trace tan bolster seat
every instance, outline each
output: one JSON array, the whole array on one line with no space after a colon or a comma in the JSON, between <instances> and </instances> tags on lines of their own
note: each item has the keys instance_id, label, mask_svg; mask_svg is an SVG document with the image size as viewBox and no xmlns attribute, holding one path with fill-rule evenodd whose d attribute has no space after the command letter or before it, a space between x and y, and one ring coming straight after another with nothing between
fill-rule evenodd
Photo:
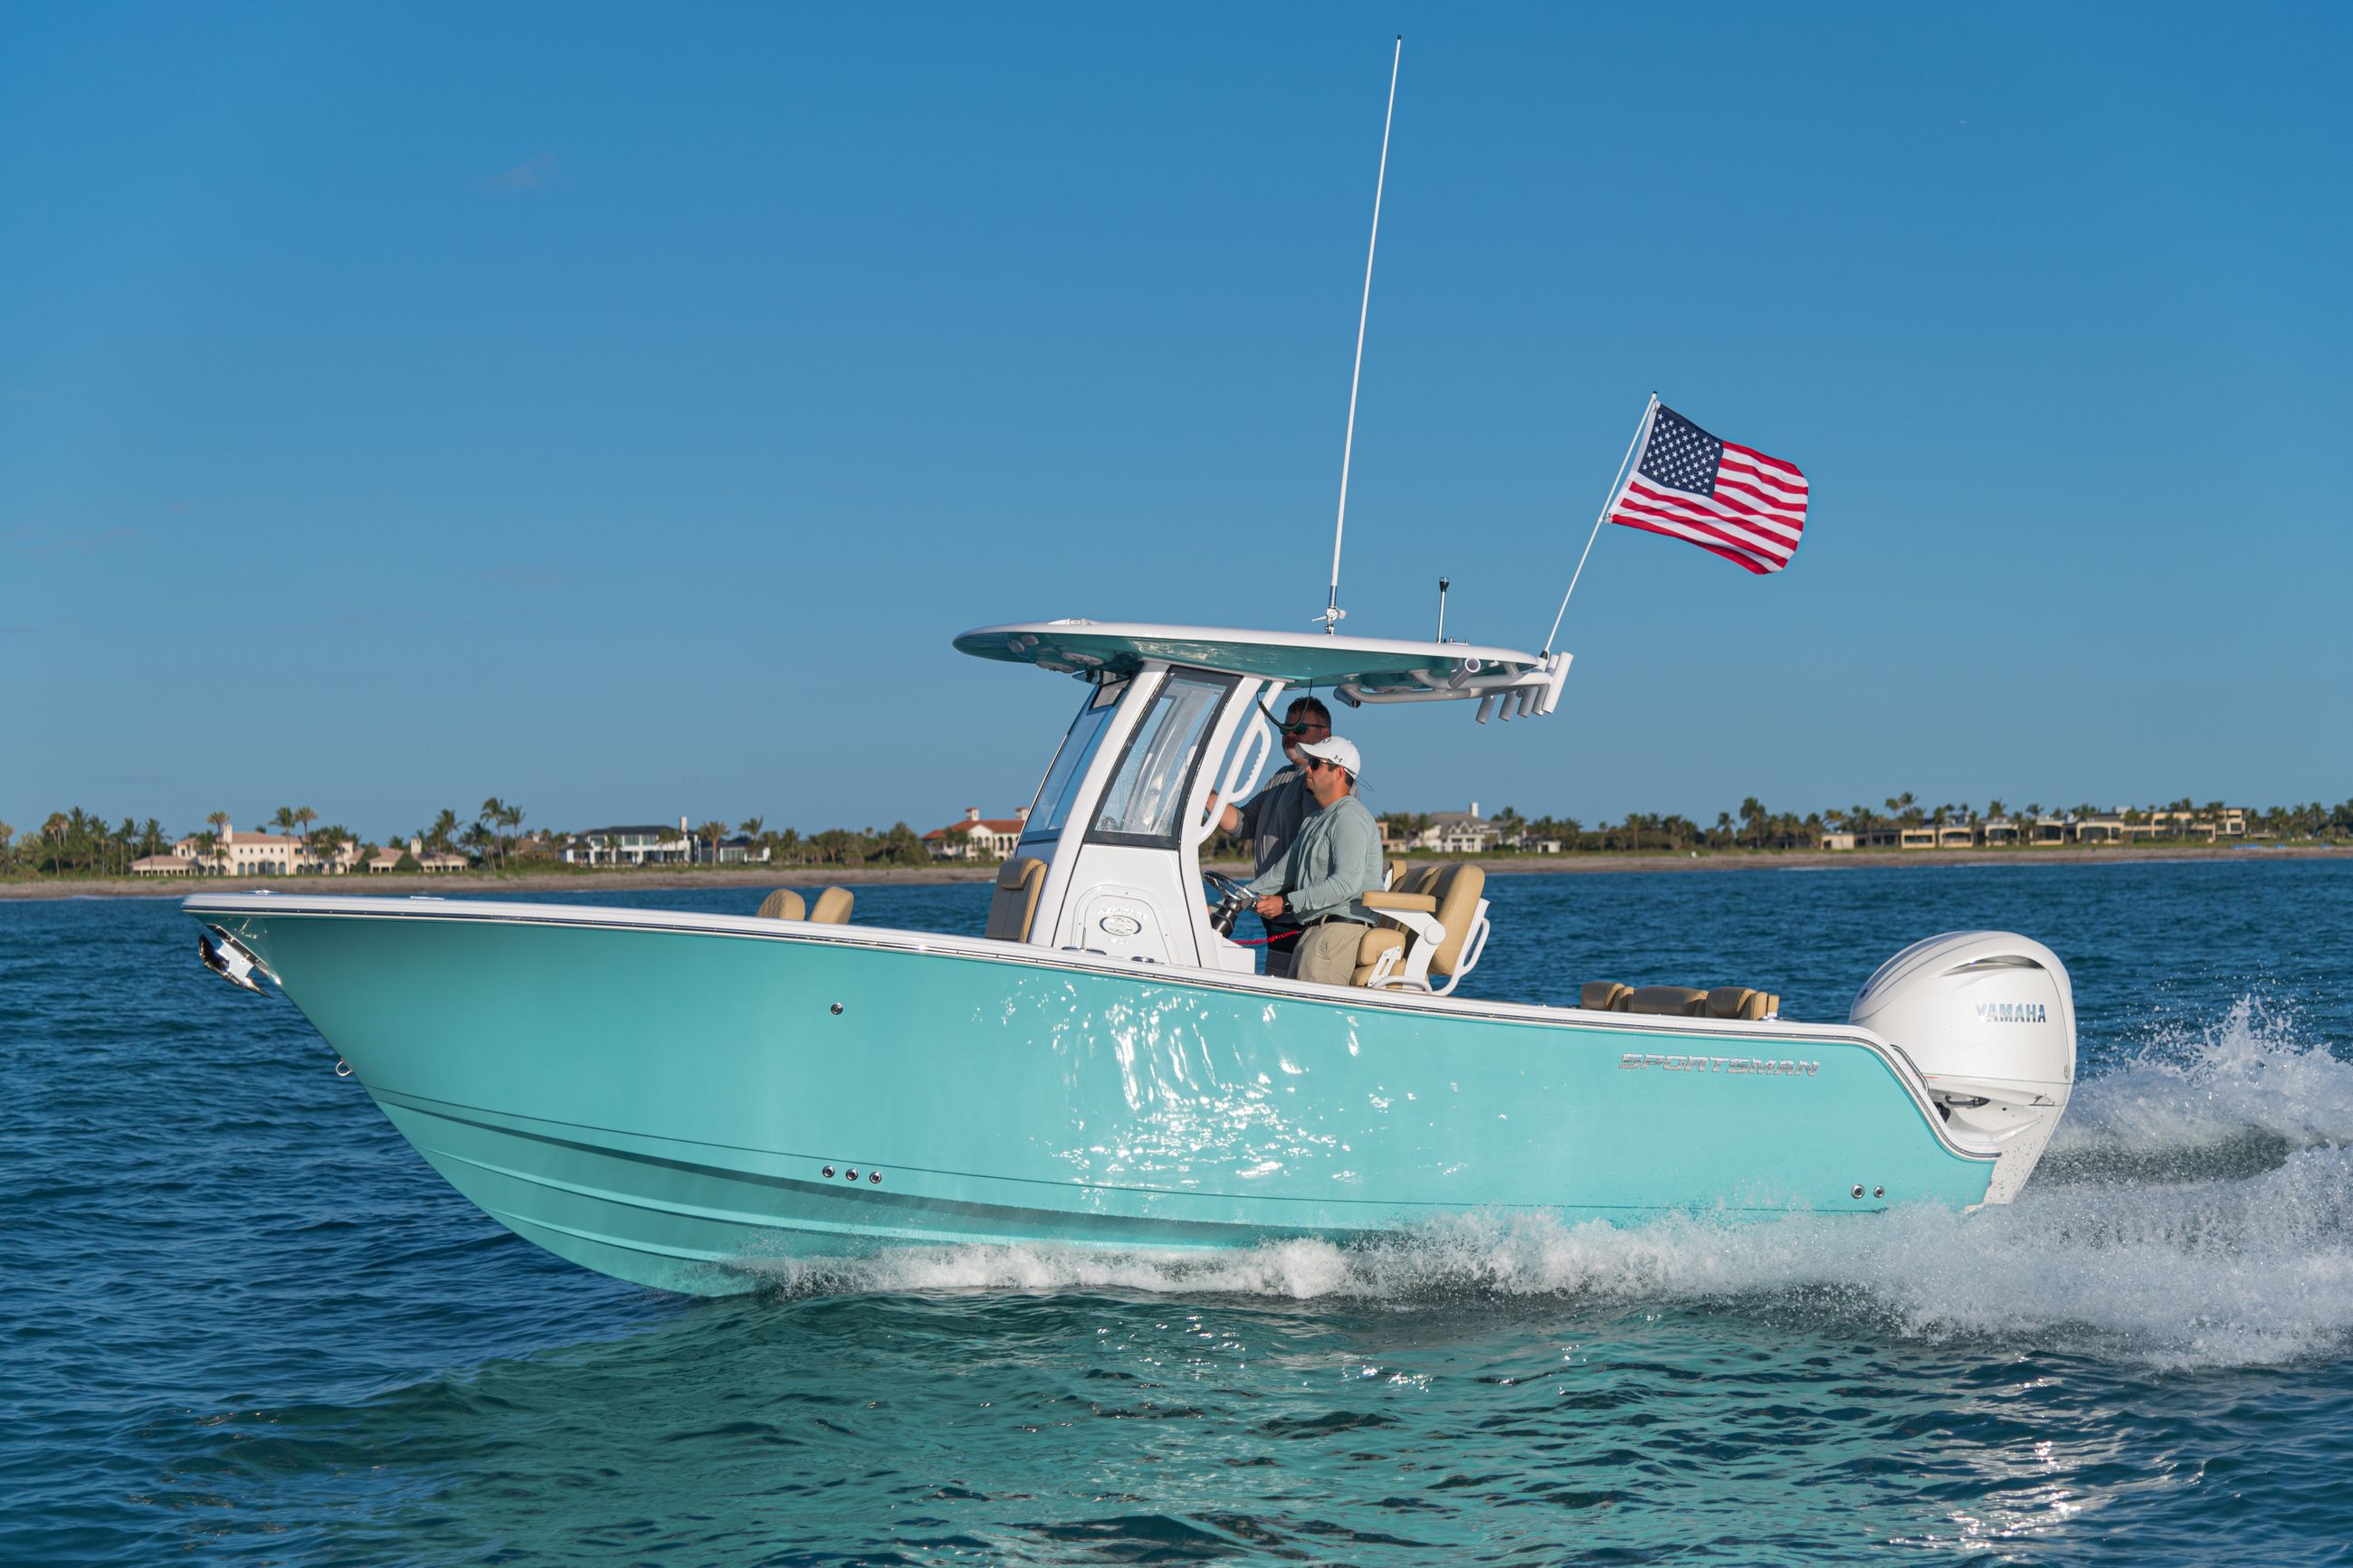
<instances>
[{"instance_id":1,"label":"tan bolster seat","mask_svg":"<svg viewBox=\"0 0 2353 1568\"><path fill-rule=\"evenodd\" d=\"M1391 891L1373 891L1362 895L1360 900L1367 910L1376 911L1398 910L1435 913L1439 906L1437 898L1431 894Z\"/></svg>"},{"instance_id":2,"label":"tan bolster seat","mask_svg":"<svg viewBox=\"0 0 2353 1568\"><path fill-rule=\"evenodd\" d=\"M1697 1016L1705 1016L1708 993L1699 988L1655 985L1635 988L1624 1010L1638 1014Z\"/></svg>"},{"instance_id":3,"label":"tan bolster seat","mask_svg":"<svg viewBox=\"0 0 2353 1568\"><path fill-rule=\"evenodd\" d=\"M1707 994L1706 1014L1711 1017L1756 1021L1778 1013L1778 997L1746 987L1727 986L1712 989Z\"/></svg>"},{"instance_id":4,"label":"tan bolster seat","mask_svg":"<svg viewBox=\"0 0 2353 1568\"><path fill-rule=\"evenodd\" d=\"M1028 942L1047 869L1046 862L1031 857L1018 857L1006 861L997 872L985 935L990 939L1018 942Z\"/></svg>"},{"instance_id":5,"label":"tan bolster seat","mask_svg":"<svg viewBox=\"0 0 2353 1568\"><path fill-rule=\"evenodd\" d=\"M1395 929L1376 927L1367 930L1361 940L1351 984L1359 987L1368 985L1384 955L1394 952L1401 956L1407 943L1406 934Z\"/></svg>"},{"instance_id":6,"label":"tan bolster seat","mask_svg":"<svg viewBox=\"0 0 2353 1568\"><path fill-rule=\"evenodd\" d=\"M1409 870L1409 861L1402 858L1392 858L1386 863L1384 884L1384 890L1399 890L1399 885Z\"/></svg>"},{"instance_id":7,"label":"tan bolster seat","mask_svg":"<svg viewBox=\"0 0 2353 1568\"><path fill-rule=\"evenodd\" d=\"M1585 1010L1599 1011L1626 1010L1624 1004L1630 1000L1633 989L1622 983L1609 981L1586 983L1581 986L1579 1007Z\"/></svg>"},{"instance_id":8,"label":"tan bolster seat","mask_svg":"<svg viewBox=\"0 0 2353 1568\"><path fill-rule=\"evenodd\" d=\"M1451 864L1439 870L1429 891L1437 898L1437 916L1447 934L1431 957L1429 969L1432 975L1451 976L1459 964L1482 895L1485 874L1482 868L1470 864Z\"/></svg>"},{"instance_id":9,"label":"tan bolster seat","mask_svg":"<svg viewBox=\"0 0 2353 1568\"><path fill-rule=\"evenodd\" d=\"M849 921L855 897L849 889L836 886L827 888L818 896L809 916L813 922L845 924Z\"/></svg>"},{"instance_id":10,"label":"tan bolster seat","mask_svg":"<svg viewBox=\"0 0 2353 1568\"><path fill-rule=\"evenodd\" d=\"M789 889L780 889L771 891L763 901L757 911L757 918L800 921L806 918L806 906L800 893Z\"/></svg>"}]
</instances>

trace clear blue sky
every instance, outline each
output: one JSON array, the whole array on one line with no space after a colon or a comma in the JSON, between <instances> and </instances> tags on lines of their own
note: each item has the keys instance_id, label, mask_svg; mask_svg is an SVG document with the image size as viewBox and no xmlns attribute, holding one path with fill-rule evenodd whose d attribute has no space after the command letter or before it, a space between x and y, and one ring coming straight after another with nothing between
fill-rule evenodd
<instances>
[{"instance_id":1,"label":"clear blue sky","mask_svg":"<svg viewBox=\"0 0 2353 1568\"><path fill-rule=\"evenodd\" d=\"M1407 38L1364 377L1343 594L1351 632L1427 635L1438 574L1454 580L1450 632L1536 647L1646 393L1810 472L1816 503L1794 567L1764 580L1662 538L1607 530L1562 634L1577 661L1556 718L1483 731L1451 708L1353 715L1376 808L1715 814L1749 794L1802 810L1914 790L1928 800L2340 799L2353 789L2345 705L2353 526L2341 465L2353 413L2347 7L902 8L52 5L0 9L0 659L9 673L0 816L22 826L70 804L188 826L305 803L373 837L498 793L554 825L763 813L773 825L927 825L1027 800L1077 693L1069 681L961 658L947 640L973 624L1067 615L1303 627L1321 606L1390 36Z\"/></svg>"}]
</instances>

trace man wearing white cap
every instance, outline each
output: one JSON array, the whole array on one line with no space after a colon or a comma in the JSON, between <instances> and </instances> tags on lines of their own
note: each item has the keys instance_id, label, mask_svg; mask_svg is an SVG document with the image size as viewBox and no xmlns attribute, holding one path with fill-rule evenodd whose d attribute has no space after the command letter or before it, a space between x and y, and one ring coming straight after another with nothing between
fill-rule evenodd
<instances>
[{"instance_id":1,"label":"man wearing white cap","mask_svg":"<svg viewBox=\"0 0 2353 1568\"><path fill-rule=\"evenodd\" d=\"M1352 981L1361 938L1374 919L1360 901L1363 894L1379 888L1382 878L1379 827L1354 792L1361 763L1356 747L1343 737L1334 736L1298 748L1308 789L1321 809L1307 818L1282 864L1246 884L1258 898L1255 910L1264 919L1293 918L1307 927L1295 952L1291 977L1303 981L1345 985Z\"/></svg>"}]
</instances>

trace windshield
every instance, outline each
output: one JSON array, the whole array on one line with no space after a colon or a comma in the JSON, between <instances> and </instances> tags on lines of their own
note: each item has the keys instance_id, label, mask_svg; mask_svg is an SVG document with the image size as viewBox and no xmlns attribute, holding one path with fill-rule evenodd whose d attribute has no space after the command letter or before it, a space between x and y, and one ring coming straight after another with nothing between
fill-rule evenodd
<instances>
[{"instance_id":1,"label":"windshield","mask_svg":"<svg viewBox=\"0 0 2353 1568\"><path fill-rule=\"evenodd\" d=\"M1071 727L1040 788L1023 829L1023 841L1054 837L1064 825L1079 788L1113 716L1124 682L1104 686L1093 691Z\"/></svg>"},{"instance_id":2,"label":"windshield","mask_svg":"<svg viewBox=\"0 0 2353 1568\"><path fill-rule=\"evenodd\" d=\"M1232 683L1229 679L1179 674L1171 676L1155 697L1151 710L1140 722L1103 799L1102 810L1093 826L1095 833L1130 838L1166 839L1175 835L1187 784L1211 719Z\"/></svg>"}]
</instances>

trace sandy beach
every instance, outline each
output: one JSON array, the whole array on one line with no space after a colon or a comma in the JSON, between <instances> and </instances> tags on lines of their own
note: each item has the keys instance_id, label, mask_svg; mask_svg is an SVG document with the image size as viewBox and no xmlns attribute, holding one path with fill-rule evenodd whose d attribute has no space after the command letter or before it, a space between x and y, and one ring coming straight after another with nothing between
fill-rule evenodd
<instances>
[{"instance_id":1,"label":"sandy beach","mask_svg":"<svg viewBox=\"0 0 2353 1568\"><path fill-rule=\"evenodd\" d=\"M995 875L995 867L942 865L921 867L826 868L798 865L728 870L650 868L442 875L382 874L364 877L31 879L0 881L0 900L95 897L183 897L192 893L248 890L311 893L396 895L435 893L483 896L713 887L769 888L983 882ZM2004 850L1790 852L1704 851L1682 854L1593 853L1485 858L1474 860L1492 875L1820 869L1885 868L1927 870L1958 866L2031 864L2084 867L2127 863L2263 859L2328 859L2353 853L2348 849L2313 845L2268 847L2237 846L2111 846ZM1239 862L1219 861L1209 868L1245 876L1250 868Z\"/></svg>"}]
</instances>

